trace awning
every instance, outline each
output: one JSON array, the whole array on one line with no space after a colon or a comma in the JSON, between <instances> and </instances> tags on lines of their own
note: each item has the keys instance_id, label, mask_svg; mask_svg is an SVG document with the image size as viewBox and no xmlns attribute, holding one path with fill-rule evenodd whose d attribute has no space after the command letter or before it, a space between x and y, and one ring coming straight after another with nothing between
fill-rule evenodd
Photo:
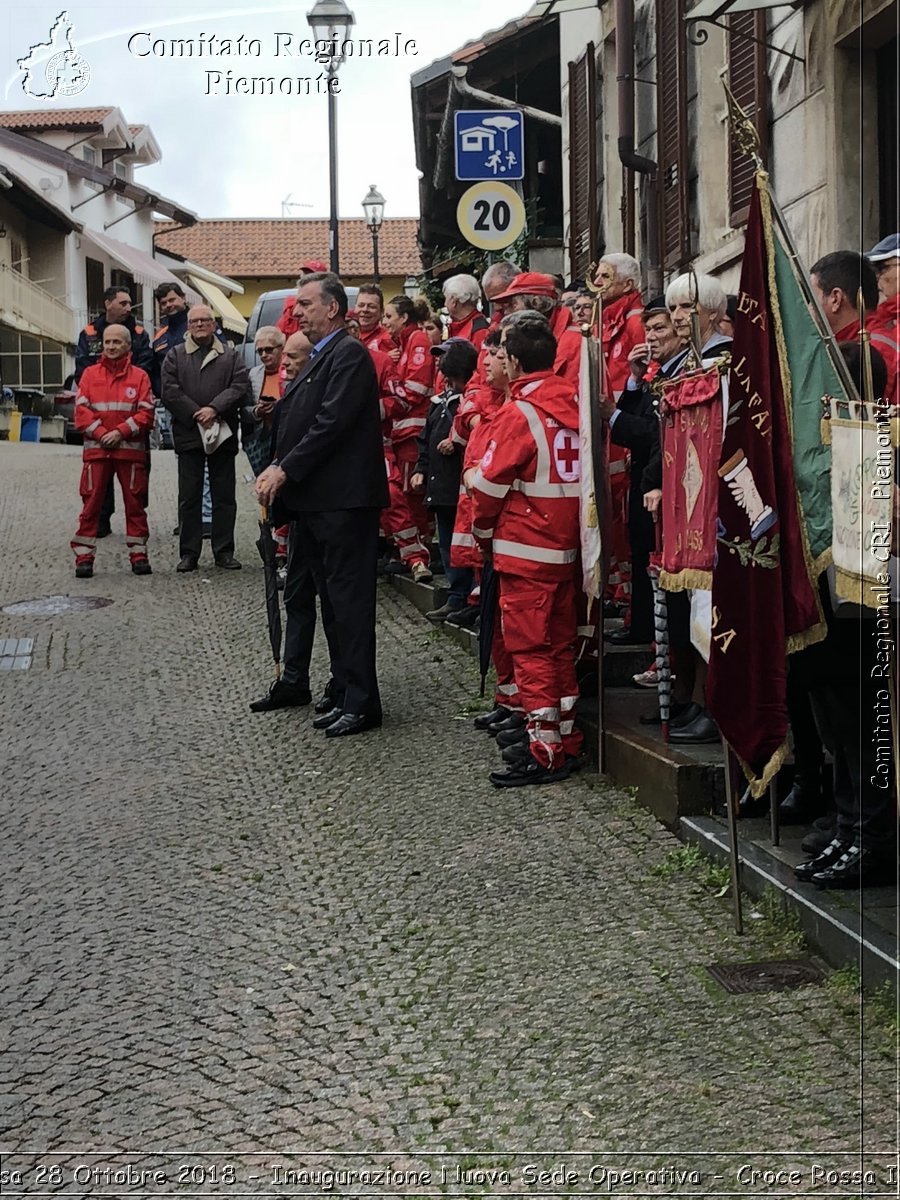
<instances>
[{"instance_id":1,"label":"awning","mask_svg":"<svg viewBox=\"0 0 900 1200\"><path fill-rule=\"evenodd\" d=\"M247 321L221 289L212 283L192 274L188 273L186 277L194 288L204 297L209 305L220 319L224 328L243 337L246 333Z\"/></svg>"},{"instance_id":2,"label":"awning","mask_svg":"<svg viewBox=\"0 0 900 1200\"><path fill-rule=\"evenodd\" d=\"M698 20L716 22L723 16L778 7L783 7L789 4L793 7L801 7L805 0L699 0L692 10L686 14L685 20L689 22Z\"/></svg>"},{"instance_id":3,"label":"awning","mask_svg":"<svg viewBox=\"0 0 900 1200\"><path fill-rule=\"evenodd\" d=\"M102 253L118 262L122 266L138 281L153 288L162 283L182 284L180 280L147 252L122 242L96 230L85 228L81 236L93 243Z\"/></svg>"}]
</instances>

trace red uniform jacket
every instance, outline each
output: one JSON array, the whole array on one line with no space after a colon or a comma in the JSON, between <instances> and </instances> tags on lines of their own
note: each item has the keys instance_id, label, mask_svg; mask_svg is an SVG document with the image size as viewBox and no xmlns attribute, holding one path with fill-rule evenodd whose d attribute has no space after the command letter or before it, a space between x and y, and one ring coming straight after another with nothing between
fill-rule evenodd
<instances>
[{"instance_id":1,"label":"red uniform jacket","mask_svg":"<svg viewBox=\"0 0 900 1200\"><path fill-rule=\"evenodd\" d=\"M399 383L399 378L395 364L387 353L369 347L376 370L379 396L379 404L383 442L386 450L392 448L391 433L393 420L405 412L407 408L405 396Z\"/></svg>"},{"instance_id":2,"label":"red uniform jacket","mask_svg":"<svg viewBox=\"0 0 900 1200\"><path fill-rule=\"evenodd\" d=\"M497 571L547 581L573 579L579 550L580 456L578 406L575 388L549 371L524 375L511 384L509 400L491 422L489 442L472 484L473 534L492 554Z\"/></svg>"},{"instance_id":3,"label":"red uniform jacket","mask_svg":"<svg viewBox=\"0 0 900 1200\"><path fill-rule=\"evenodd\" d=\"M435 380L436 360L431 354L431 343L428 335L414 324L409 324L400 332L401 356L397 366L400 383L408 406L406 413L395 417L392 429L392 440L397 444L417 438L423 434Z\"/></svg>"},{"instance_id":4,"label":"red uniform jacket","mask_svg":"<svg viewBox=\"0 0 900 1200\"><path fill-rule=\"evenodd\" d=\"M472 502L461 479L465 472L478 466L490 440L491 423L506 399L506 391L486 384L467 391L454 420L452 438L458 444L464 446L460 489L451 544L451 566L479 568L482 564L482 552L476 545L472 532ZM476 415L480 420L473 428L472 421Z\"/></svg>"},{"instance_id":5,"label":"red uniform jacket","mask_svg":"<svg viewBox=\"0 0 900 1200\"><path fill-rule=\"evenodd\" d=\"M79 383L74 415L74 425L84 436L83 459L87 461L107 458L144 462L146 454L144 434L152 428L154 421L154 408L148 372L132 365L130 352L114 362L103 356L97 364L85 368ZM99 439L111 431L119 431L124 439L116 449L108 450L99 445Z\"/></svg>"},{"instance_id":6,"label":"red uniform jacket","mask_svg":"<svg viewBox=\"0 0 900 1200\"><path fill-rule=\"evenodd\" d=\"M871 344L883 357L887 366L888 378L885 390L885 398L888 404L900 405L900 293L883 301L873 313L869 314L868 325L871 336Z\"/></svg>"},{"instance_id":7,"label":"red uniform jacket","mask_svg":"<svg viewBox=\"0 0 900 1200\"><path fill-rule=\"evenodd\" d=\"M360 328L359 333L359 338L370 351L377 351L388 353L396 348L396 342L390 333L381 325L377 325L367 331Z\"/></svg>"},{"instance_id":8,"label":"red uniform jacket","mask_svg":"<svg viewBox=\"0 0 900 1200\"><path fill-rule=\"evenodd\" d=\"M639 293L634 290L602 307L602 321L601 338L606 368L607 386L611 399L618 400L626 386L630 373L628 357L633 347L645 341L645 331L641 317L644 307Z\"/></svg>"},{"instance_id":9,"label":"red uniform jacket","mask_svg":"<svg viewBox=\"0 0 900 1200\"><path fill-rule=\"evenodd\" d=\"M471 342L476 348L480 349L490 328L490 324L483 314L476 310L461 320L456 322L451 321L449 325L448 336L462 338Z\"/></svg>"},{"instance_id":10,"label":"red uniform jacket","mask_svg":"<svg viewBox=\"0 0 900 1200\"><path fill-rule=\"evenodd\" d=\"M579 384L581 354L583 339L580 329L574 322L572 310L566 306L561 305L551 312L549 319L552 331L557 341L557 352L553 370L555 374L561 377L577 389Z\"/></svg>"}]
</instances>

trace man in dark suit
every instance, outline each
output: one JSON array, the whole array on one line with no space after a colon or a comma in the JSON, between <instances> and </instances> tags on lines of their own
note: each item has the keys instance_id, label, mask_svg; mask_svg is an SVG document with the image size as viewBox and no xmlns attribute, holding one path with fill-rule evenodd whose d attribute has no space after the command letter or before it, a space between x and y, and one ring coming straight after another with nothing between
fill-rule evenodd
<instances>
[{"instance_id":1,"label":"man in dark suit","mask_svg":"<svg viewBox=\"0 0 900 1200\"><path fill-rule=\"evenodd\" d=\"M389 503L384 466L376 373L369 351L346 331L347 296L339 277L323 271L302 279L295 306L301 329L313 346L308 363L289 387L281 403L273 464L257 478L256 489L261 505L276 505L276 521L296 521L297 553L291 555L285 591L292 587L291 571L301 569L303 557L311 566L320 595L329 602L332 614L332 680L328 688L334 705L312 721L330 737L346 736L381 726L382 715L375 663L376 566L380 509Z\"/></svg>"}]
</instances>

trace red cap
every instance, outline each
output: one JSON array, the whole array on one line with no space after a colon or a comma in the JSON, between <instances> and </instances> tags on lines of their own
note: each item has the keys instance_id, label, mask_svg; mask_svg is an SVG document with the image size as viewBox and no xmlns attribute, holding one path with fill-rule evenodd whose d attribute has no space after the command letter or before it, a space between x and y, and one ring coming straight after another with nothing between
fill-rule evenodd
<instances>
[{"instance_id":1,"label":"red cap","mask_svg":"<svg viewBox=\"0 0 900 1200\"><path fill-rule=\"evenodd\" d=\"M326 263L319 260L308 260L301 263L300 269L316 273L327 272L329 268Z\"/></svg>"},{"instance_id":2,"label":"red cap","mask_svg":"<svg viewBox=\"0 0 900 1200\"><path fill-rule=\"evenodd\" d=\"M551 276L545 274L533 272L524 272L513 279L506 291L490 298L494 301L501 300L524 294L547 296L553 298L557 298L557 285Z\"/></svg>"}]
</instances>

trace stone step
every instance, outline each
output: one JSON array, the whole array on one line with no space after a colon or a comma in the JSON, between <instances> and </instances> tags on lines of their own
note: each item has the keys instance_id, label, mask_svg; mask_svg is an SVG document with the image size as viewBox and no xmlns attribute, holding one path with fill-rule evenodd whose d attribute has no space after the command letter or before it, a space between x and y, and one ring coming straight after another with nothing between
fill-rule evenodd
<instances>
[{"instance_id":1,"label":"stone step","mask_svg":"<svg viewBox=\"0 0 900 1200\"><path fill-rule=\"evenodd\" d=\"M651 659L650 647L607 646L604 656L604 685L606 732L606 775L621 786L636 789L636 800L673 830L683 816L709 813L724 805L724 778L723 757L720 745L674 747L663 743L659 726L643 726L639 719L656 711L656 692L635 687L631 676L646 669ZM432 610L445 602L447 591L439 575L433 584L418 584L407 576L389 576L390 582L422 613ZM596 763L598 756L598 704L596 696L583 694L578 706L578 721L585 733L587 751ZM441 630L474 656L478 654L477 633L443 624ZM614 627L619 622L607 622L607 627Z\"/></svg>"}]
</instances>

